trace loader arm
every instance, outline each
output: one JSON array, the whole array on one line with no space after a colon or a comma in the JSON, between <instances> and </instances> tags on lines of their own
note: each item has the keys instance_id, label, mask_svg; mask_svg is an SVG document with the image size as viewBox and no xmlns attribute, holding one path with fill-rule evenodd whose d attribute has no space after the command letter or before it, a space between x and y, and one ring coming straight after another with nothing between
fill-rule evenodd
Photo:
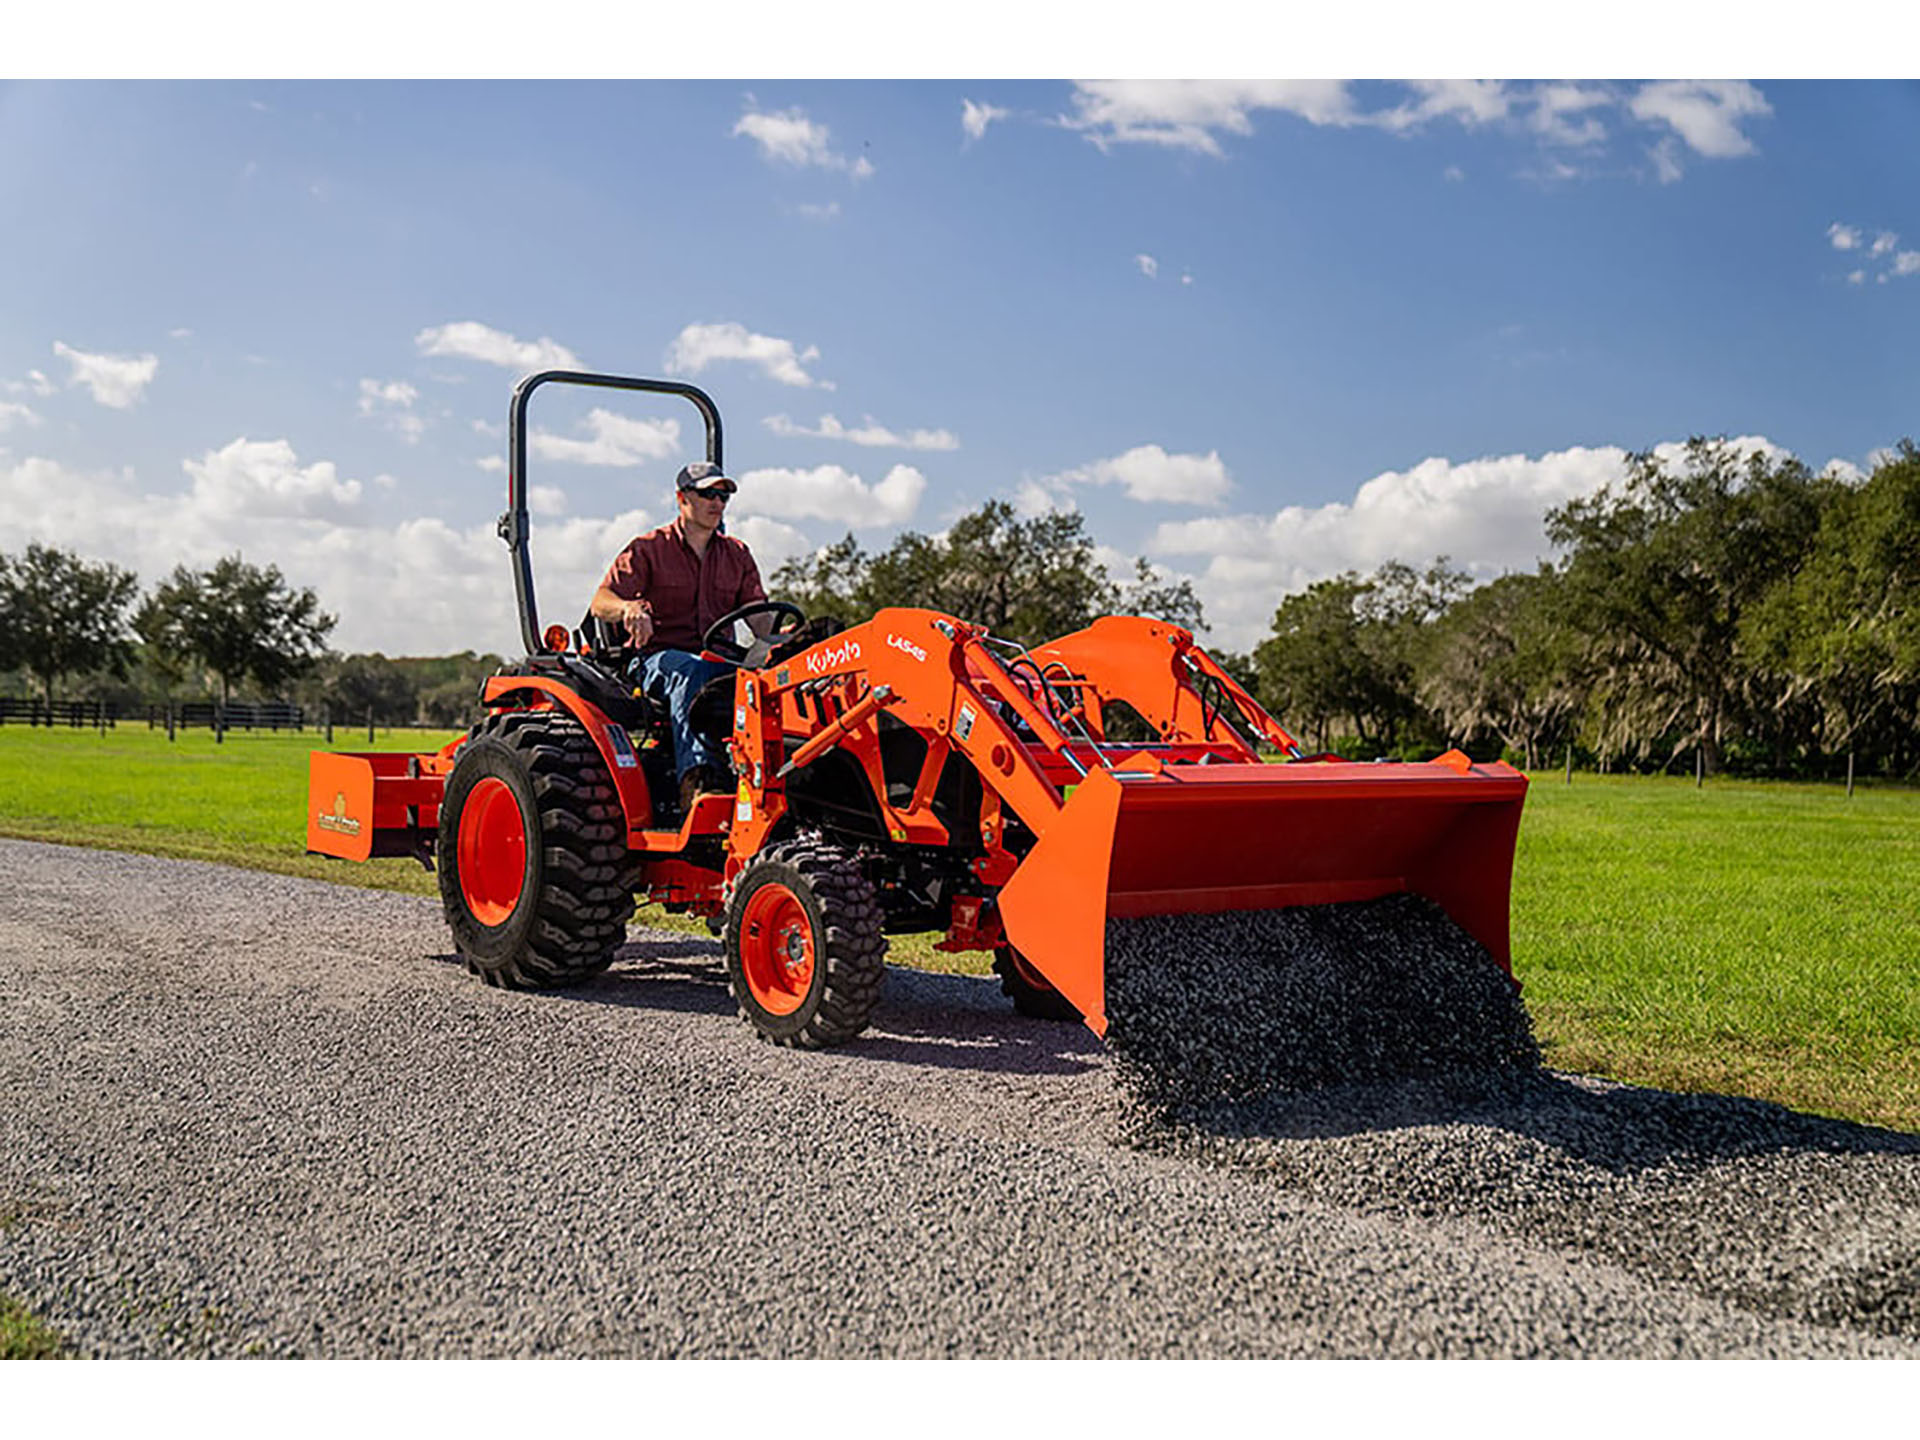
<instances>
[{"instance_id":1,"label":"loader arm","mask_svg":"<svg viewBox=\"0 0 1920 1440\"><path fill-rule=\"evenodd\" d=\"M1220 711L1200 689L1205 683L1229 701L1249 733L1294 758L1301 748L1237 681L1196 645L1190 632L1179 626L1142 617L1102 617L1085 629L1033 650L1033 658L1044 670L1056 663L1091 687L1100 706L1123 700L1168 741L1235 744L1244 760L1256 758L1231 725L1220 724Z\"/></svg>"},{"instance_id":2,"label":"loader arm","mask_svg":"<svg viewBox=\"0 0 1920 1440\"><path fill-rule=\"evenodd\" d=\"M835 748L847 752L868 776L889 835L899 842L999 849L1002 803L1037 835L1062 806L1061 785L1048 773L1057 755L1062 772L1078 777L1094 762L1084 743L1069 736L1017 684L980 641L985 632L932 610L889 609L763 671L742 673L736 682L734 757L743 790L732 832L735 865L758 850L787 808L785 786L792 772ZM957 752L974 768L992 799L983 809L980 836L952 836L930 810L939 761ZM883 711L920 734L929 742L928 757L904 806L889 801L879 758L877 715ZM1011 716L1029 729L1032 740L1018 735Z\"/></svg>"}]
</instances>

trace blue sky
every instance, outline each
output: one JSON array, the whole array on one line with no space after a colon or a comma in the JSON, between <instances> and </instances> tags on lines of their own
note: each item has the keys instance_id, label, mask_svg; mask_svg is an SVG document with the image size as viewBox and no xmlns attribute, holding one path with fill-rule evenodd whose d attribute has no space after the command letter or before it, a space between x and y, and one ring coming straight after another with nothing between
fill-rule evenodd
<instances>
[{"instance_id":1,"label":"blue sky","mask_svg":"<svg viewBox=\"0 0 1920 1440\"><path fill-rule=\"evenodd\" d=\"M1255 644L1283 594L1325 574L1445 553L1486 578L1544 555L1543 510L1618 476L1625 452L1721 433L1855 469L1920 426L1920 84L1890 81L1258 82L887 81L223 82L0 82L0 452L0 551L49 540L136 568L145 581L237 549L321 590L343 648L415 653L514 647L511 581L492 523L502 505L505 407L518 375L554 364L694 380L719 401L740 493L732 521L767 569L852 531L872 550L907 528L933 532L989 499L1080 510L1118 568L1136 553L1196 582L1218 645ZM544 619L571 618L624 539L669 517L672 471L700 448L692 409L545 392L535 402L535 557Z\"/></svg>"}]
</instances>

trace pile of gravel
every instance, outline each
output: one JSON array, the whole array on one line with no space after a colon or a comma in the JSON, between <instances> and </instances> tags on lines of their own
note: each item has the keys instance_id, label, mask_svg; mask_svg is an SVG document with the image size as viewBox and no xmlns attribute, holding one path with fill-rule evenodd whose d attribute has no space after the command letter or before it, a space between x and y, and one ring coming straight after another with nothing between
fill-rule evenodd
<instances>
[{"instance_id":1,"label":"pile of gravel","mask_svg":"<svg viewBox=\"0 0 1920 1440\"><path fill-rule=\"evenodd\" d=\"M1536 1071L1540 1060L1530 1021L1511 982L1482 947L1431 901L1410 893L1370 901L1299 908L1111 919L1106 930L1107 1035L1120 1084L1152 1111L1185 1114L1213 1104L1424 1077L1475 1077L1479 1083Z\"/></svg>"}]
</instances>

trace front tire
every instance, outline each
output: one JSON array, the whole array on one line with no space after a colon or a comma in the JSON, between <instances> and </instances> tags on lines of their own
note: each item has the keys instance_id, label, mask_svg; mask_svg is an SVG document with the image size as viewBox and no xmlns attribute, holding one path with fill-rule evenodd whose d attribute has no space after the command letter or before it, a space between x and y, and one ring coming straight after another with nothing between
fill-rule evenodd
<instances>
[{"instance_id":1,"label":"front tire","mask_svg":"<svg viewBox=\"0 0 1920 1440\"><path fill-rule=\"evenodd\" d=\"M1067 1022L1079 1021L1083 1018L1079 1010L1049 983L1020 952L1010 945L1003 944L995 949L992 969L1000 979L1003 993L1011 999L1018 1014L1031 1018Z\"/></svg>"},{"instance_id":2,"label":"front tire","mask_svg":"<svg viewBox=\"0 0 1920 1440\"><path fill-rule=\"evenodd\" d=\"M552 988L578 982L606 968L621 943L635 902L622 878L626 857L623 814L599 752L578 722L561 712L511 712L481 721L458 752L441 801L436 860L444 912L467 967L490 985L516 989Z\"/></svg>"},{"instance_id":3,"label":"front tire","mask_svg":"<svg viewBox=\"0 0 1920 1440\"><path fill-rule=\"evenodd\" d=\"M725 943L729 982L741 1016L771 1043L814 1049L844 1043L864 1031L878 1002L885 969L881 911L872 886L847 853L825 842L802 840L770 848L748 864L727 888Z\"/></svg>"}]
</instances>

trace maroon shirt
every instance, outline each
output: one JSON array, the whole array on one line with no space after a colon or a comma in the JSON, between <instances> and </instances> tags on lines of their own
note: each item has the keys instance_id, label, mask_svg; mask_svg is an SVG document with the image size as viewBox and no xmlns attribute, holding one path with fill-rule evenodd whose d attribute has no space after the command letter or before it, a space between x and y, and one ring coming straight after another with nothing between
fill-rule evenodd
<instances>
[{"instance_id":1,"label":"maroon shirt","mask_svg":"<svg viewBox=\"0 0 1920 1440\"><path fill-rule=\"evenodd\" d=\"M636 538L615 558L602 583L623 600L644 598L651 606L655 628L646 652L669 648L697 652L708 629L719 617L740 606L767 598L757 568L746 544L719 531L712 535L703 555L697 555L685 537L681 521L677 520Z\"/></svg>"}]
</instances>

